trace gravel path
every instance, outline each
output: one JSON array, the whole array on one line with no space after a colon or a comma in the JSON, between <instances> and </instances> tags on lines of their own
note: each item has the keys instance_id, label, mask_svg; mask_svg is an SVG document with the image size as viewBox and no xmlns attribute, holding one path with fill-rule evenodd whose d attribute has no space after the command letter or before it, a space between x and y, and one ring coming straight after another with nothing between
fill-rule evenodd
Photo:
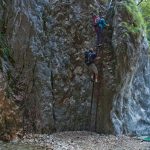
<instances>
[{"instance_id":1,"label":"gravel path","mask_svg":"<svg viewBox=\"0 0 150 150\"><path fill-rule=\"evenodd\" d=\"M121 136L117 137L112 135L105 136L107 135L102 135L94 133L82 131L75 131L71 132L62 132L49 135L27 135L23 137L22 143L35 144L35 145L46 146L46 148L44 149L51 150L150 150L150 144L149 142L145 142L137 139L125 136Z\"/></svg>"}]
</instances>

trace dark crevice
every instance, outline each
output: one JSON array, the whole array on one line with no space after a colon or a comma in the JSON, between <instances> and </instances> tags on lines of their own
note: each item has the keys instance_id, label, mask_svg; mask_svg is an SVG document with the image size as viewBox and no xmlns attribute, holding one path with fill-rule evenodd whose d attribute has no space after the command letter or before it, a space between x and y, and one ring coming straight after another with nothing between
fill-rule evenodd
<instances>
[{"instance_id":1,"label":"dark crevice","mask_svg":"<svg viewBox=\"0 0 150 150\"><path fill-rule=\"evenodd\" d=\"M110 26L106 29L104 30L103 37L103 45L99 48L97 48L98 55L100 58L100 59L96 64L99 74L99 81L97 84L96 82L94 96L96 108L95 119L95 131L101 133L112 133L112 126L110 118L110 114L112 107L112 97L114 92L115 84L115 71L114 73L115 65L115 61L114 52L112 46L112 38L113 30L112 26L111 26L114 13L114 10L111 10L111 14L109 11L110 9L105 12L107 24L108 22Z\"/></svg>"},{"instance_id":2,"label":"dark crevice","mask_svg":"<svg viewBox=\"0 0 150 150\"><path fill-rule=\"evenodd\" d=\"M94 94L95 84L93 81L92 87L91 100L90 113L90 131L94 131L95 129L95 118L94 120L95 116L93 116L94 111L93 113L94 110L93 109L94 101L93 103Z\"/></svg>"},{"instance_id":3,"label":"dark crevice","mask_svg":"<svg viewBox=\"0 0 150 150\"><path fill-rule=\"evenodd\" d=\"M53 73L51 69L51 87L52 87L52 116L53 116L53 120L54 120L54 127L55 127L55 122L56 122L55 110L54 110L55 109L55 95L54 95L54 78L53 78ZM51 68L52 69L52 68Z\"/></svg>"},{"instance_id":4,"label":"dark crevice","mask_svg":"<svg viewBox=\"0 0 150 150\"><path fill-rule=\"evenodd\" d=\"M23 108L23 115L22 113L23 119L22 117L23 121L22 120L23 124L23 131L26 132L30 130L31 130L36 133L38 129L37 128L36 123L36 119L39 114L37 116L37 111L36 113L35 108L37 108L37 103L35 99L34 99L32 103L31 102L29 99L31 92L32 94L33 88L35 85L35 72L37 61L36 59L32 69L32 78L33 76L31 83L32 81L32 86L30 90L30 92L28 86L30 85L26 85L24 92L24 96L23 103L21 107Z\"/></svg>"}]
</instances>

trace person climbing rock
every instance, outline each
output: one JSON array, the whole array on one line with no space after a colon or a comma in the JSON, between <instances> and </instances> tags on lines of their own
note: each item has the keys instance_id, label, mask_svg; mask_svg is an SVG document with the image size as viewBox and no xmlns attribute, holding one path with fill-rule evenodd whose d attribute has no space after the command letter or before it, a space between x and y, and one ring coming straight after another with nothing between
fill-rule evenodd
<instances>
[{"instance_id":1,"label":"person climbing rock","mask_svg":"<svg viewBox=\"0 0 150 150\"><path fill-rule=\"evenodd\" d=\"M85 63L88 67L89 70L92 74L92 80L95 80L93 81L98 82L98 70L95 64L95 61L101 58L99 57L97 57L97 55L95 51L97 49L93 48L95 49L91 48L89 50L85 51Z\"/></svg>"},{"instance_id":2,"label":"person climbing rock","mask_svg":"<svg viewBox=\"0 0 150 150\"><path fill-rule=\"evenodd\" d=\"M92 13L91 16L92 14L92 25L94 28L96 35L96 44L99 45L100 41L100 29L97 23L98 21L99 20L100 20L99 16L96 15Z\"/></svg>"},{"instance_id":3,"label":"person climbing rock","mask_svg":"<svg viewBox=\"0 0 150 150\"><path fill-rule=\"evenodd\" d=\"M97 46L101 46L103 43L103 35L104 37L103 32L103 31L106 26L109 26L109 24L107 24L104 18L104 16L101 16L101 17L94 14L94 16L92 13L92 19L93 25L96 33L97 39L96 37L96 42Z\"/></svg>"}]
</instances>

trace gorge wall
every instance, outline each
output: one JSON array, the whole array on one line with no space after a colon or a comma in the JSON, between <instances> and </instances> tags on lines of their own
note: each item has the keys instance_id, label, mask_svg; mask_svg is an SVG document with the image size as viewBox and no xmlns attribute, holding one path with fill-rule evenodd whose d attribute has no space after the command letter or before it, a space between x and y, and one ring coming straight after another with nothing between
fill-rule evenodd
<instances>
[{"instance_id":1,"label":"gorge wall","mask_svg":"<svg viewBox=\"0 0 150 150\"><path fill-rule=\"evenodd\" d=\"M148 118L149 114L149 99L150 95L149 88L149 69L148 46L144 32L142 21L138 19L140 15L135 4L132 0L125 1L113 0L107 12L103 10L105 5L108 9L109 3L105 4L101 1L82 0L82 2L78 0L62 1L64 0L45 0L41 1L37 0L16 0L12 1L8 0L0 0L0 14L1 18L0 30L6 37L9 48L6 57L1 56L1 69L6 76L8 86L7 89L7 96L19 106L25 131L40 133L48 133L67 130L90 130L102 133L115 133L120 134L124 133L137 134L149 134L150 130L148 129L150 121ZM84 61L84 49L95 46L95 34L92 28L91 21L91 12L95 12L100 9L104 15L105 14L110 26L105 32L105 43L102 48L98 50L99 56L102 58L96 63L99 71L99 83L93 84L90 79L90 75ZM133 9L136 14L131 14ZM3 67L6 63L8 67Z\"/></svg>"},{"instance_id":2,"label":"gorge wall","mask_svg":"<svg viewBox=\"0 0 150 150\"><path fill-rule=\"evenodd\" d=\"M148 47L148 43L145 35L144 28L144 24L142 20L141 14L139 14L138 10L133 1L118 1L115 5L115 13L113 23L114 26L113 39L112 38L114 48L116 53L117 62L116 71L117 78L120 83L118 87L118 90L113 99L112 120L115 127L117 133L126 133L138 135L144 135L149 134L150 130L149 129L150 121L148 116L150 111L149 106L150 102L149 99L150 95L149 86L150 80L149 75L150 67L149 69Z\"/></svg>"}]
</instances>

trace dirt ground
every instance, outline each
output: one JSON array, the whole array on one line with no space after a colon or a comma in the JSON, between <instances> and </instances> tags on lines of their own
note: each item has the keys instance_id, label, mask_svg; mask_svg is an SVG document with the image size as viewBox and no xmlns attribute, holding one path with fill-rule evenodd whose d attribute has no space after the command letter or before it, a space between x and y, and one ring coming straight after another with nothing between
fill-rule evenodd
<instances>
[{"instance_id":1,"label":"dirt ground","mask_svg":"<svg viewBox=\"0 0 150 150\"><path fill-rule=\"evenodd\" d=\"M62 132L49 135L27 135L23 138L22 143L31 144L33 144L46 147L47 150L150 150L150 142L145 142L134 137L122 136L104 135L100 135L100 134L82 131L74 131L72 132Z\"/></svg>"}]
</instances>

